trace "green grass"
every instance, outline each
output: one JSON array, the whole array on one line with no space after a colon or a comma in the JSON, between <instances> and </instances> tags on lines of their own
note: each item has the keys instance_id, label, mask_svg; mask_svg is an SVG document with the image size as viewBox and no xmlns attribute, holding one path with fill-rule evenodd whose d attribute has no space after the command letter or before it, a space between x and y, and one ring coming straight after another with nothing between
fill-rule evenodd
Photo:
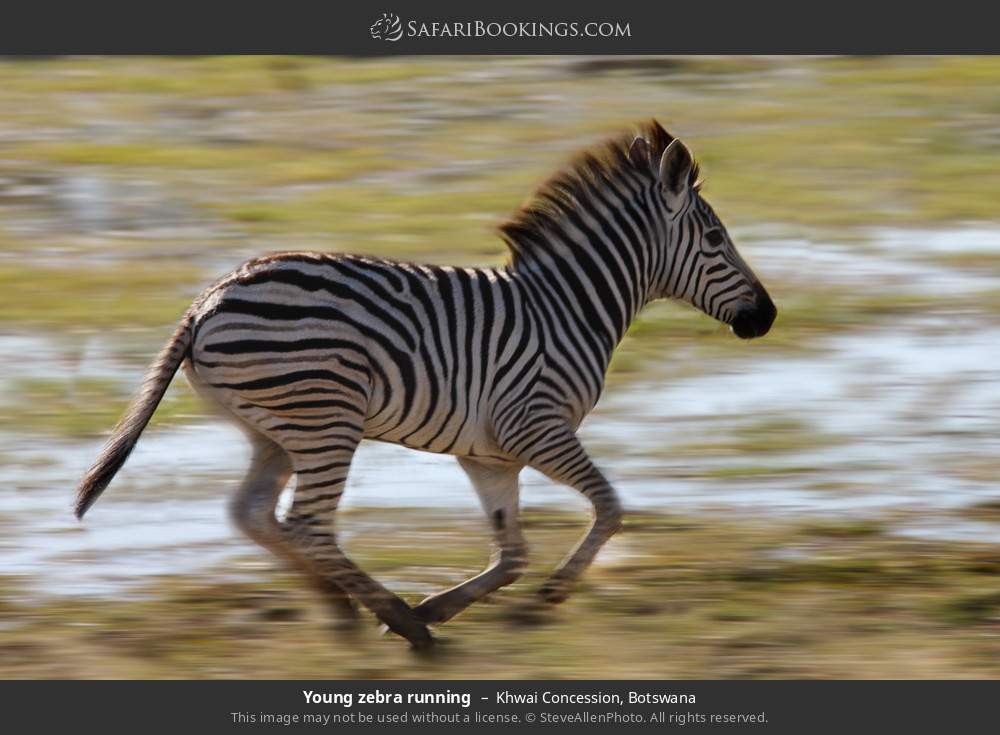
<instances>
[{"instance_id":1,"label":"green grass","mask_svg":"<svg viewBox=\"0 0 1000 735\"><path fill-rule=\"evenodd\" d=\"M954 251L956 252L935 253L926 255L923 259L929 262L946 267L963 269L971 272L995 275L1000 274L1000 251Z\"/></svg>"},{"instance_id":2,"label":"green grass","mask_svg":"<svg viewBox=\"0 0 1000 735\"><path fill-rule=\"evenodd\" d=\"M496 264L507 256L493 228L575 152L653 115L689 143L703 164L706 196L733 231L764 225L865 252L873 228L998 224L1000 193L1000 59L991 57L530 59L416 58L362 60L270 57L108 58L0 61L4 133L0 146L0 328L52 337L67 358L59 377L43 365L32 379L7 381L0 402L0 429L54 439L97 436L113 426L146 365L194 296L231 262L276 249L322 248L441 263ZM840 677L998 677L1000 648L995 635L1000 567L995 547L896 539L878 519L759 523L635 513L565 607L545 625L524 626L516 612L581 531L584 518L534 511L524 517L534 556L531 575L439 630L449 643L434 660L415 659L398 640L377 638L368 626L351 638L328 632L323 608L298 580L256 556L211 574L155 580L138 594L75 599L33 597L16 578L0 580L0 672L5 677L448 677ZM828 335L856 332L927 314L976 314L987 324L1000 310L1000 291L941 297L832 284L819 272L782 280L760 271L780 310L769 337L746 343L703 314L678 304L656 303L634 324L611 365L614 380L702 373L717 361L821 350ZM348 512L348 552L411 602L476 572L488 558L485 523L380 510L381 525ZM764 455L769 464L742 460L698 473L721 482L782 475L824 492L857 490L834 475L820 483L796 454L839 440L799 421L768 415L686 448L696 454ZM76 174L150 186L193 232L154 236L140 217L124 217L127 232L90 231L68 207L61 185ZM135 369L134 379L73 378L72 364L94 338ZM157 412L156 422L188 422L202 410L180 380ZM995 273L994 254L960 253L925 256L942 268ZM997 463L971 457L949 471L979 483L994 478ZM987 502L966 516L990 522L996 510Z\"/></svg>"},{"instance_id":3,"label":"green grass","mask_svg":"<svg viewBox=\"0 0 1000 735\"><path fill-rule=\"evenodd\" d=\"M767 283L778 308L778 315L770 333L762 339L749 341L737 339L727 327L688 305L670 301L655 302L640 314L613 357L610 370L610 380L628 380L655 372L681 378L694 371L703 371L709 361L740 357L779 356L821 349L824 340L831 336L876 327L904 317L957 309L987 313L995 310L1000 301L991 293L957 297L828 286L812 286L801 282L787 283L778 281Z\"/></svg>"},{"instance_id":4,"label":"green grass","mask_svg":"<svg viewBox=\"0 0 1000 735\"><path fill-rule=\"evenodd\" d=\"M653 114L688 140L704 164L707 196L730 226L775 223L862 245L871 226L938 224L976 219L996 221L1000 187L1000 143L993 127L1000 60L988 57L889 57L849 59L679 58L565 60L468 58L352 60L323 58L237 57L172 59L139 57L6 61L0 64L0 98L12 133L2 145L0 175L60 177L71 169L156 183L214 231L228 234L217 246L228 251L253 242L252 251L311 246L458 264L501 262L506 252L492 229L574 152ZM99 275L83 274L84 285L70 284L67 270L0 265L0 283L14 293L0 296L0 321L16 324L69 324L78 313L82 324L106 326L134 308L133 326L145 326L174 310L154 287L211 281L219 273L197 259L190 267L134 269L142 290L161 304L148 308L108 277L107 316L71 306L74 298L101 285ZM852 294L846 291L773 285L780 319L766 345L792 349L834 329L850 329L923 306L912 297ZM641 344L666 333L723 344L716 325L696 315L659 311L637 323L615 368L622 375L642 369ZM3 251L30 253L38 242L78 244L80 237L58 208L47 214L54 231L22 236L15 228L0 232ZM84 251L119 257L127 245L120 239L88 238ZM965 258L954 267L992 267L992 263ZM109 119L117 126L105 135L92 132ZM101 115L76 103L90 98Z\"/></svg>"},{"instance_id":5,"label":"green grass","mask_svg":"<svg viewBox=\"0 0 1000 735\"><path fill-rule=\"evenodd\" d=\"M0 265L0 322L8 327L19 325L42 327L65 331L90 331L109 328L125 331L147 328L160 328L178 321L205 280L199 269L181 263L93 264L80 268L49 267L42 265Z\"/></svg>"},{"instance_id":6,"label":"green grass","mask_svg":"<svg viewBox=\"0 0 1000 735\"><path fill-rule=\"evenodd\" d=\"M686 443L670 448L670 453L676 455L686 454L734 457L792 453L826 448L843 442L848 438L816 430L807 422L797 418L781 415L764 416L732 428L729 436L715 437L710 441L699 441ZM754 468L755 473L760 468Z\"/></svg>"},{"instance_id":7,"label":"green grass","mask_svg":"<svg viewBox=\"0 0 1000 735\"><path fill-rule=\"evenodd\" d=\"M230 189L286 182L336 180L364 170L425 171L419 190L436 187L432 170L464 161L472 187L498 192L492 216L504 216L534 184L563 163L570 152L645 117L657 116L691 142L702 161L709 181L706 192L723 214L734 219L830 226L897 224L997 218L995 204L1000 186L1000 149L990 121L998 109L995 90L1000 80L1000 60L989 57L891 57L847 59L653 59L602 67L540 59L410 59L362 60L266 57L88 59L6 62L0 66L0 95L26 127L44 120L64 135L6 145L6 158L45 164L137 166L208 170L237 178L213 192L238 218L255 192L242 191L244 201L232 201ZM77 129L88 113L66 114L67 98L85 93L109 101L132 128L101 142ZM182 114L192 116L179 136L164 136L150 122ZM240 126L214 127L217 117L237 109L247 115ZM333 94L337 104L328 107L324 94Z\"/></svg>"},{"instance_id":8,"label":"green grass","mask_svg":"<svg viewBox=\"0 0 1000 735\"><path fill-rule=\"evenodd\" d=\"M926 542L894 537L875 525L817 523L767 524L646 513L633 515L564 606L528 625L518 613L545 574L584 528L582 516L532 510L524 527L532 548L532 567L525 579L473 607L436 631L445 643L434 657L416 657L399 638L378 636L368 623L354 633L330 631L323 606L295 575L277 571L266 557L250 557L214 574L164 577L131 595L40 599L24 595L16 578L2 580L0 645L11 654L0 658L0 677L82 678L550 678L990 678L1000 676L994 627L1000 609L995 567L981 563L987 547L965 543ZM340 522L352 530L347 551L410 602L477 572L486 561L486 526L457 516L387 510L347 512ZM615 655L608 656L608 636L614 639ZM386 523L395 529L387 542Z\"/></svg>"},{"instance_id":9,"label":"green grass","mask_svg":"<svg viewBox=\"0 0 1000 735\"><path fill-rule=\"evenodd\" d=\"M467 264L496 264L506 259L506 248L493 230L507 210L512 210L510 202L481 182L476 185L461 186L453 185L429 189L396 190L371 187L352 189L335 187L319 189L285 201L223 205L219 212L252 233L286 237L321 235L334 244L333 249L390 256L402 259Z\"/></svg>"},{"instance_id":10,"label":"green grass","mask_svg":"<svg viewBox=\"0 0 1000 735\"><path fill-rule=\"evenodd\" d=\"M34 378L14 381L0 400L0 430L21 434L26 432L53 438L87 438L104 435L112 428L125 409L130 397L129 388L116 380L88 377L68 380L53 378ZM203 417L206 409L200 399L189 389L184 381L178 381L161 402L151 423L151 427L175 425ZM135 385L141 378L141 372L136 372Z\"/></svg>"},{"instance_id":11,"label":"green grass","mask_svg":"<svg viewBox=\"0 0 1000 735\"><path fill-rule=\"evenodd\" d=\"M319 181L332 182L391 168L393 164L375 147L345 147L335 150L318 150L307 145L232 144L170 145L148 142L114 143L82 142L49 143L19 148L19 156L45 166L69 165L78 166L97 166L124 170L153 169L144 173L155 177L165 171L214 172L218 175L238 177L264 187Z\"/></svg>"},{"instance_id":12,"label":"green grass","mask_svg":"<svg viewBox=\"0 0 1000 735\"><path fill-rule=\"evenodd\" d=\"M333 62L323 58L267 56L231 56L186 58L99 57L30 61L5 61L0 70L0 85L10 93L41 94L76 93L130 95L163 95L180 99L230 98L274 94L304 92L329 85L360 85L395 82L411 82L439 71L444 65L440 62L419 62L377 61L366 63L344 59Z\"/></svg>"}]
</instances>

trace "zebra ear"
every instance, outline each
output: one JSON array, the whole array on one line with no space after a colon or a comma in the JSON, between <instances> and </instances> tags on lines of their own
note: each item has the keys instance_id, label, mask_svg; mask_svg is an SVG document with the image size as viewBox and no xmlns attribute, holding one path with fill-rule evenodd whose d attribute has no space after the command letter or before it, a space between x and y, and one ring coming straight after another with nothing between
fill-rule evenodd
<instances>
[{"instance_id":1,"label":"zebra ear","mask_svg":"<svg viewBox=\"0 0 1000 735\"><path fill-rule=\"evenodd\" d=\"M629 148L628 154L632 164L638 168L649 170L651 164L651 151L648 143L643 137L636 137L633 141Z\"/></svg>"},{"instance_id":2,"label":"zebra ear","mask_svg":"<svg viewBox=\"0 0 1000 735\"><path fill-rule=\"evenodd\" d=\"M659 167L659 176L668 208L672 211L679 209L687 198L690 190L690 177L694 164L694 160L690 151L680 139L674 139L663 152Z\"/></svg>"}]
</instances>

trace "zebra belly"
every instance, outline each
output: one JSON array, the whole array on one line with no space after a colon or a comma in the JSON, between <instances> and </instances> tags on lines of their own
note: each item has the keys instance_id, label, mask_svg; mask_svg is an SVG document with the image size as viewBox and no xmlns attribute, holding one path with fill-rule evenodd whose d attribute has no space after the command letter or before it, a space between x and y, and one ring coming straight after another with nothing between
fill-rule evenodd
<instances>
[{"instance_id":1,"label":"zebra belly","mask_svg":"<svg viewBox=\"0 0 1000 735\"><path fill-rule=\"evenodd\" d=\"M462 398L455 400L449 395L447 385L442 392L431 393L425 380L414 392L413 402L408 414L404 415L399 410L387 416L373 412L365 421L365 437L432 452L466 456L487 453L495 454L499 451L492 440L488 426L477 406L471 406ZM370 405L372 412L379 405L383 387L376 382L373 399Z\"/></svg>"}]
</instances>

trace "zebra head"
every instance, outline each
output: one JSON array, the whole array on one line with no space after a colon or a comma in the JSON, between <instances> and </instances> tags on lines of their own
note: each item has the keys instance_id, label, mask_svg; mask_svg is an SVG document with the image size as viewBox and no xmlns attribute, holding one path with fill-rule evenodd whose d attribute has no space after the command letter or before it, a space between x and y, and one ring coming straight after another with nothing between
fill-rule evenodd
<instances>
[{"instance_id":1,"label":"zebra head","mask_svg":"<svg viewBox=\"0 0 1000 735\"><path fill-rule=\"evenodd\" d=\"M638 137L629 152L633 161L651 162L664 210L665 252L663 274L658 285L658 296L683 300L731 327L736 336L746 339L762 336L768 332L776 316L776 307L758 278L737 251L725 227L701 194L697 165L690 151L682 141L671 136L658 126L662 153L658 161L648 158L657 145Z\"/></svg>"}]
</instances>

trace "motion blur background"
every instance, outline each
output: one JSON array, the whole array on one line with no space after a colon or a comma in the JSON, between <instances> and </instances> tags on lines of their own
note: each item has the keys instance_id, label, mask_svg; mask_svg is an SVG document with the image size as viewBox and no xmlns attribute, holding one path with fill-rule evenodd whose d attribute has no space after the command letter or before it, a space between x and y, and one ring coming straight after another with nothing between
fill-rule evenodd
<instances>
[{"instance_id":1,"label":"motion blur background","mask_svg":"<svg viewBox=\"0 0 1000 735\"><path fill-rule=\"evenodd\" d=\"M1000 58L593 57L344 59L242 57L234 58L57 58L0 63L0 677L991 677L1000 674L1000 371ZM506 252L491 229L574 152L653 115L694 149L707 180L704 192L779 305L779 319L766 339L746 344L707 317L676 303L656 304L633 326L613 364L608 391L581 434L631 510L626 531L609 544L575 596L544 625L524 626L513 613L585 526L586 509L574 493L526 472L523 494L533 574L440 629L452 645L431 661L413 658L400 641L328 631L321 607L300 582L231 528L224 505L249 461L242 435L207 415L179 377L131 460L82 525L70 516L72 489L191 298L244 259L278 249L342 250L446 264L500 264ZM472 491L452 459L367 443L360 452L339 526L348 553L411 601L470 576L486 562L489 536Z\"/></svg>"}]
</instances>

